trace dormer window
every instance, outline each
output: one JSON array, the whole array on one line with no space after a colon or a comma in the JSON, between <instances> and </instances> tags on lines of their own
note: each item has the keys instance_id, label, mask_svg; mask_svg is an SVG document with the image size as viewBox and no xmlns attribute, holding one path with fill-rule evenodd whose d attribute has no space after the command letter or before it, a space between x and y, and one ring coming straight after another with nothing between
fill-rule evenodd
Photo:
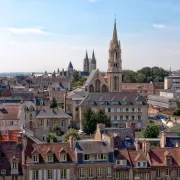
<instances>
[{"instance_id":1,"label":"dormer window","mask_svg":"<svg viewBox=\"0 0 180 180\"><path fill-rule=\"evenodd\" d=\"M90 155L88 154L84 154L84 159L85 161L89 161L90 157Z\"/></svg>"},{"instance_id":2,"label":"dormer window","mask_svg":"<svg viewBox=\"0 0 180 180\"><path fill-rule=\"evenodd\" d=\"M116 165L125 166L127 166L127 160L116 160Z\"/></svg>"},{"instance_id":3,"label":"dormer window","mask_svg":"<svg viewBox=\"0 0 180 180\"><path fill-rule=\"evenodd\" d=\"M54 160L53 154L49 154L51 153L47 154L47 162L53 162Z\"/></svg>"},{"instance_id":4,"label":"dormer window","mask_svg":"<svg viewBox=\"0 0 180 180\"><path fill-rule=\"evenodd\" d=\"M12 161L11 166L12 169L18 169L18 162L16 161Z\"/></svg>"},{"instance_id":5,"label":"dormer window","mask_svg":"<svg viewBox=\"0 0 180 180\"><path fill-rule=\"evenodd\" d=\"M147 167L147 162L145 161L138 161L137 163L137 167L142 168Z\"/></svg>"},{"instance_id":6,"label":"dormer window","mask_svg":"<svg viewBox=\"0 0 180 180\"><path fill-rule=\"evenodd\" d=\"M18 174L19 172L18 173L19 165L19 159L18 159L14 156L11 160L10 158L11 166L11 174Z\"/></svg>"},{"instance_id":7,"label":"dormer window","mask_svg":"<svg viewBox=\"0 0 180 180\"><path fill-rule=\"evenodd\" d=\"M34 154L33 157L33 162L39 162L39 155L38 154Z\"/></svg>"},{"instance_id":8,"label":"dormer window","mask_svg":"<svg viewBox=\"0 0 180 180\"><path fill-rule=\"evenodd\" d=\"M172 157L168 156L167 155L166 160L167 165L171 165L172 163Z\"/></svg>"},{"instance_id":9,"label":"dormer window","mask_svg":"<svg viewBox=\"0 0 180 180\"><path fill-rule=\"evenodd\" d=\"M60 161L67 161L67 153L63 152L61 153L60 154Z\"/></svg>"},{"instance_id":10,"label":"dormer window","mask_svg":"<svg viewBox=\"0 0 180 180\"><path fill-rule=\"evenodd\" d=\"M1 171L1 175L6 175L6 170L4 169L2 170Z\"/></svg>"}]
</instances>

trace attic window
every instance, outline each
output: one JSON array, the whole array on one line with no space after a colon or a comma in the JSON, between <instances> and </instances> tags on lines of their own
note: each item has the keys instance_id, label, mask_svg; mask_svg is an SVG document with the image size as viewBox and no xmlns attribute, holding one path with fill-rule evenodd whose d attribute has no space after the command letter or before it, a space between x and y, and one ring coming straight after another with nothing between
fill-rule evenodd
<instances>
[{"instance_id":1,"label":"attic window","mask_svg":"<svg viewBox=\"0 0 180 180\"><path fill-rule=\"evenodd\" d=\"M39 162L39 156L40 155L37 154L33 155L33 162Z\"/></svg>"},{"instance_id":2,"label":"attic window","mask_svg":"<svg viewBox=\"0 0 180 180\"><path fill-rule=\"evenodd\" d=\"M67 161L67 153L63 152L61 153L60 154L60 161L65 161L63 162Z\"/></svg>"},{"instance_id":3,"label":"attic window","mask_svg":"<svg viewBox=\"0 0 180 180\"><path fill-rule=\"evenodd\" d=\"M4 170L1 170L1 175L6 175L6 170L2 169Z\"/></svg>"},{"instance_id":4,"label":"attic window","mask_svg":"<svg viewBox=\"0 0 180 180\"><path fill-rule=\"evenodd\" d=\"M168 156L167 158L166 156L166 161L167 165L171 165L172 163L172 157Z\"/></svg>"},{"instance_id":5,"label":"attic window","mask_svg":"<svg viewBox=\"0 0 180 180\"><path fill-rule=\"evenodd\" d=\"M53 154L47 154L47 162L53 162L54 161Z\"/></svg>"}]
</instances>

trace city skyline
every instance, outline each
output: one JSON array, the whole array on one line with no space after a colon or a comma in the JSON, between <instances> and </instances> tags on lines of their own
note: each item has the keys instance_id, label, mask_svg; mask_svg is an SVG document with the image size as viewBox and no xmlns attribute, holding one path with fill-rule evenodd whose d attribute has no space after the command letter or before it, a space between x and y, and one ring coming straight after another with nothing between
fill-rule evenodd
<instances>
[{"instance_id":1,"label":"city skyline","mask_svg":"<svg viewBox=\"0 0 180 180\"><path fill-rule=\"evenodd\" d=\"M0 1L0 14L2 18L0 20L0 58L4 65L0 67L0 72L42 72L46 70L50 72L58 69L67 68L70 60L76 70L83 70L83 61L87 49L88 54L91 58L93 49L94 49L97 62L97 68L103 71L107 71L108 54L109 44L112 37L114 19L116 14L118 37L121 43L122 53L122 65L123 69L129 69L136 70L146 66L159 66L169 70L170 66L174 70L178 69L180 55L179 51L180 45L180 37L178 36L180 19L180 2L177 0L168 1L168 0L153 1L147 0L141 0L136 3L131 0L124 1L112 0L81 0L75 1L71 0L67 1L46 0L46 1L39 0L35 1L26 0L22 1L18 0L10 0L6 1Z\"/></svg>"}]
</instances>

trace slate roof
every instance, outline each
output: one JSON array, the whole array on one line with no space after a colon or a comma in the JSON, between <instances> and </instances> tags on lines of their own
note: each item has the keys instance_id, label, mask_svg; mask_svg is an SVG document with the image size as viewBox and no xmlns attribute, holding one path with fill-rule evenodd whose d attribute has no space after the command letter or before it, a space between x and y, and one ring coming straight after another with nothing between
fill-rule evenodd
<instances>
[{"instance_id":1,"label":"slate roof","mask_svg":"<svg viewBox=\"0 0 180 180\"><path fill-rule=\"evenodd\" d=\"M11 169L11 164L9 160L13 158L15 155L15 158L19 159L19 171L22 176L22 144L14 142L7 141L9 142L1 142L0 145L0 171L4 169L6 170L6 175L10 175Z\"/></svg>"},{"instance_id":2,"label":"slate roof","mask_svg":"<svg viewBox=\"0 0 180 180\"><path fill-rule=\"evenodd\" d=\"M43 117L52 118L70 118L72 117L67 114L61 109L44 109L42 110L37 110L36 113L37 113L36 118L45 118Z\"/></svg>"},{"instance_id":3,"label":"slate roof","mask_svg":"<svg viewBox=\"0 0 180 180\"><path fill-rule=\"evenodd\" d=\"M132 138L133 138L133 134L131 126L130 128L105 128L104 133L109 135L111 137L115 135L116 136L120 136L122 140L123 139L127 137Z\"/></svg>"},{"instance_id":4,"label":"slate roof","mask_svg":"<svg viewBox=\"0 0 180 180\"><path fill-rule=\"evenodd\" d=\"M134 92L106 92L104 93L89 93L86 97L80 104L80 106L84 105L88 105L88 102L94 102L94 106L95 105L99 106L102 100L107 102L108 103L107 105L114 101L119 102L119 105L124 104L122 103L127 102L127 105L136 105L136 102L142 102L143 105L147 105L146 99L143 97Z\"/></svg>"},{"instance_id":5,"label":"slate roof","mask_svg":"<svg viewBox=\"0 0 180 180\"><path fill-rule=\"evenodd\" d=\"M22 100L27 101L30 100L28 101L33 101L35 99L34 94L35 93L29 92L14 92L12 93L14 98L20 98Z\"/></svg>"},{"instance_id":6,"label":"slate roof","mask_svg":"<svg viewBox=\"0 0 180 180\"><path fill-rule=\"evenodd\" d=\"M96 70L92 70L85 83L84 86L88 86L90 81L91 81L91 80L96 72L100 70L97 69Z\"/></svg>"},{"instance_id":7,"label":"slate roof","mask_svg":"<svg viewBox=\"0 0 180 180\"><path fill-rule=\"evenodd\" d=\"M80 152L86 154L90 154L105 153L113 152L113 149L109 146L108 142L104 141L96 140L80 140L76 142L76 146L75 150L80 153Z\"/></svg>"},{"instance_id":8,"label":"slate roof","mask_svg":"<svg viewBox=\"0 0 180 180\"><path fill-rule=\"evenodd\" d=\"M176 147L172 148L151 148L151 149L149 153L148 152L150 160L152 166L168 166L166 162L166 156L168 156L172 157L172 162L171 166L180 166L180 149L179 147L175 148Z\"/></svg>"},{"instance_id":9,"label":"slate roof","mask_svg":"<svg viewBox=\"0 0 180 180\"><path fill-rule=\"evenodd\" d=\"M65 151L68 155L67 159L69 163L70 162L75 161L75 154L74 150L70 148L70 144L69 142L67 143L53 143L35 144L29 145L26 149L26 162L28 163L32 163L32 158L33 152L35 152L39 154L40 161L41 163L45 163L46 161L46 156L48 152L52 152L54 155L54 162L59 162L60 160L60 158L59 153Z\"/></svg>"}]
</instances>

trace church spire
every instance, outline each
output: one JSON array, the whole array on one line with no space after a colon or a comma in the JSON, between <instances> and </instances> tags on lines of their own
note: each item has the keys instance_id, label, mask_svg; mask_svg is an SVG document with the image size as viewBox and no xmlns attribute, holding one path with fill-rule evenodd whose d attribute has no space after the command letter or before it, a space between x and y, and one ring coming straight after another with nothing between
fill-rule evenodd
<instances>
[{"instance_id":1,"label":"church spire","mask_svg":"<svg viewBox=\"0 0 180 180\"><path fill-rule=\"evenodd\" d=\"M117 30L116 25L116 19L115 17L114 26L113 35L113 39L112 40L114 44L118 44Z\"/></svg>"},{"instance_id":2,"label":"church spire","mask_svg":"<svg viewBox=\"0 0 180 180\"><path fill-rule=\"evenodd\" d=\"M95 59L95 57L94 50L93 48L92 59L96 60Z\"/></svg>"},{"instance_id":3,"label":"church spire","mask_svg":"<svg viewBox=\"0 0 180 180\"><path fill-rule=\"evenodd\" d=\"M86 49L86 54L85 59L88 59L88 54Z\"/></svg>"}]
</instances>

